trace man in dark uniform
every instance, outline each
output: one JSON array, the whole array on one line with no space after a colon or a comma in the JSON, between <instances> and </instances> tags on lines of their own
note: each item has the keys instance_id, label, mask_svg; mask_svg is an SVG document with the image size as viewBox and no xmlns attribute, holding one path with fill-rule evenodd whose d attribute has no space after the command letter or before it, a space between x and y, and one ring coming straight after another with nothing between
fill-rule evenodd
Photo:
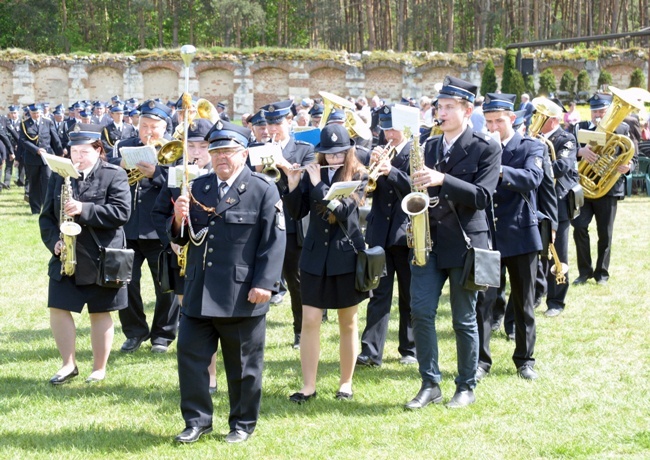
<instances>
[{"instance_id":1,"label":"man in dark uniform","mask_svg":"<svg viewBox=\"0 0 650 460\"><path fill-rule=\"evenodd\" d=\"M290 122L287 118L290 114L293 101L289 100L276 102L262 107L263 113L267 123L267 129L270 137L281 146L283 156L286 161L286 166L290 167L294 164L305 165L315 161L314 146L305 142L293 140L290 134ZM294 348L298 348L300 343L300 337L302 326L302 301L300 289L300 281L299 262L301 254L302 230L302 224L287 216L286 221L286 251L283 262L283 278L286 282L291 298L291 305L293 316ZM277 184L280 195L284 197L288 192L288 184L286 174L280 169L281 176Z\"/></svg>"},{"instance_id":2,"label":"man in dark uniform","mask_svg":"<svg viewBox=\"0 0 650 460\"><path fill-rule=\"evenodd\" d=\"M2 120L4 128L12 145L13 155L10 155L6 163L4 181L5 188L9 188L11 185L11 178L12 176L14 163L18 161L18 176L15 184L20 187L25 186L25 170L24 165L20 159L18 149L20 127L21 125L18 112L19 107L11 104L8 109L8 116Z\"/></svg>"},{"instance_id":3,"label":"man in dark uniform","mask_svg":"<svg viewBox=\"0 0 650 460\"><path fill-rule=\"evenodd\" d=\"M261 399L266 320L271 293L278 290L282 267L276 262L283 257L285 249L283 207L276 187L264 176L245 167L250 130L219 120L209 136L214 174L204 175L191 183L191 198L180 196L174 205L174 216L168 222L170 237L177 244L189 244L186 278L178 346L178 366L182 413L187 428L174 439L178 442L189 443L212 431L213 404L208 389L208 363L221 341L224 366L227 376L230 407L229 423L230 431L225 440L229 443L245 442L254 431L258 419ZM183 237L180 231L183 224Z\"/></svg>"},{"instance_id":4,"label":"man in dark uniform","mask_svg":"<svg viewBox=\"0 0 650 460\"><path fill-rule=\"evenodd\" d=\"M68 154L66 146L68 146L69 138L67 129L67 125L64 120L63 105L57 105L52 113L53 117L53 122L57 133L61 141L61 143L64 147L64 154Z\"/></svg>"},{"instance_id":5,"label":"man in dark uniform","mask_svg":"<svg viewBox=\"0 0 650 460\"><path fill-rule=\"evenodd\" d=\"M0 176L0 191L3 189L9 189L11 186L11 180L18 137L18 133L13 128L12 119L3 117L0 120L0 149L3 153L4 171L4 176ZM0 174L2 171L2 164L0 164Z\"/></svg>"},{"instance_id":6,"label":"man in dark uniform","mask_svg":"<svg viewBox=\"0 0 650 460\"><path fill-rule=\"evenodd\" d=\"M263 144L269 142L270 138L267 127L267 122L261 110L256 113L248 118L248 122L251 127L252 137L255 143Z\"/></svg>"},{"instance_id":7,"label":"man in dark uniform","mask_svg":"<svg viewBox=\"0 0 650 460\"><path fill-rule=\"evenodd\" d=\"M561 128L560 123L563 116L562 106L545 98L537 98L532 101L533 105L542 102L549 112L549 117L539 131L553 146L555 158L552 162L556 196L557 196L558 224L555 235L554 246L561 262L568 264L568 252L570 219L568 205L568 197L569 191L578 181L578 174L576 168L576 146L575 137ZM563 311L569 284L569 273L565 274L566 280L565 284L557 284L555 275L551 273L550 268L555 264L547 258L542 261L544 274L547 279L547 310L544 314L548 317L556 317ZM540 196L540 211L542 202ZM555 268L561 271L561 266Z\"/></svg>"},{"instance_id":8,"label":"man in dark uniform","mask_svg":"<svg viewBox=\"0 0 650 460\"><path fill-rule=\"evenodd\" d=\"M21 126L19 142L22 152L28 180L30 185L29 202L32 214L40 214L47 187L47 183L51 174L51 170L42 157L43 152L63 156L63 148L51 120L42 117L42 106L32 103L29 107L30 118L24 121Z\"/></svg>"},{"instance_id":9,"label":"man in dark uniform","mask_svg":"<svg viewBox=\"0 0 650 460\"><path fill-rule=\"evenodd\" d=\"M167 169L158 165L145 162L139 162L137 168L145 177L130 186L133 199L132 213L128 222L124 227L127 240L127 247L135 251L132 280L128 287L129 307L119 312L122 329L127 339L121 347L122 352L135 352L146 339L151 339L152 346L151 351L157 353L164 353L176 336L179 307L175 301L173 293L163 293L158 282L158 259L161 251L169 242L160 239L155 229L151 214L159 192L167 180ZM111 163L125 166L120 151L126 147L139 147L164 138L169 110L165 105L154 101L145 101L142 106L139 137L130 138L118 144L117 156L108 158ZM141 270L145 259L152 274L156 296L155 308L151 328L148 326L140 290Z\"/></svg>"},{"instance_id":10,"label":"man in dark uniform","mask_svg":"<svg viewBox=\"0 0 650 460\"><path fill-rule=\"evenodd\" d=\"M409 263L409 250L406 239L406 227L408 219L401 206L401 201L411 190L409 173L410 169L409 161L412 142L404 136L403 131L393 128L392 113L390 107L385 107L380 117L380 126L391 146L377 146L372 153L372 160L377 172L371 209L368 215L365 238L369 247L380 246L385 249L387 275L381 278L379 286L375 289L367 307L367 318L361 341L361 351L356 361L357 365L366 366L380 366L382 362L393 296L394 279L397 275L399 294L398 300L399 316L398 351L401 355L400 364L417 364L411 321L410 294L411 273ZM392 161L385 152L395 149Z\"/></svg>"},{"instance_id":11,"label":"man in dark uniform","mask_svg":"<svg viewBox=\"0 0 650 460\"><path fill-rule=\"evenodd\" d=\"M123 106L118 104L110 108L110 116L112 121L105 126L102 130L102 142L106 152L112 152L116 142L137 137L136 129L131 125L123 122L124 116L124 110Z\"/></svg>"},{"instance_id":12,"label":"man in dark uniform","mask_svg":"<svg viewBox=\"0 0 650 460\"><path fill-rule=\"evenodd\" d=\"M636 150L634 156L628 164L619 166L618 171L621 175L616 183L603 197L595 199L586 198L579 215L570 223L574 226L573 236L576 246L579 275L574 281L574 285L585 284L590 278L594 278L598 285L604 285L608 282L609 276L608 270L610 261L614 222L616 215L618 201L625 198L625 180L624 175L637 166L638 162ZM612 101L612 96L607 94L596 94L589 100L591 112L591 121L582 121L576 125L576 138L579 139L579 131L583 129L595 131L600 121L604 116ZM596 221L598 238L596 268L592 264L589 232L588 228L591 221L595 217ZM580 161L592 164L600 158L589 146L582 144L576 155ZM629 126L625 123L621 123L615 130L616 134L628 136Z\"/></svg>"},{"instance_id":13,"label":"man in dark uniform","mask_svg":"<svg viewBox=\"0 0 650 460\"><path fill-rule=\"evenodd\" d=\"M106 107L104 103L100 101L96 101L93 105L93 110L91 118L91 123L96 125L105 126L111 122L111 117L106 112Z\"/></svg>"},{"instance_id":14,"label":"man in dark uniform","mask_svg":"<svg viewBox=\"0 0 650 460\"><path fill-rule=\"evenodd\" d=\"M230 122L229 116L228 115L226 111L227 109L227 104L223 102L219 102L216 107L216 109L219 115L221 120Z\"/></svg>"},{"instance_id":15,"label":"man in dark uniform","mask_svg":"<svg viewBox=\"0 0 650 460\"><path fill-rule=\"evenodd\" d=\"M421 266L411 263L411 311L417 355L422 384L418 394L406 405L406 409L419 409L433 402L438 404L443 400L439 384L442 378L438 362L438 350L435 320L443 286L449 280L452 318L456 338L458 373L456 380L456 391L448 407L462 407L474 402L475 377L478 358L478 334L475 308L478 292L463 288L462 272L467 249L464 233L470 236L472 247L488 249L489 229L485 211L499 179L500 149L497 143L487 135L475 133L468 126L477 89L475 85L454 77L447 77L440 91L438 102L438 117L442 120L441 129L444 135L431 137L425 144L424 166L411 173L414 186L430 195L432 207L427 208L432 245L427 261Z\"/></svg>"},{"instance_id":16,"label":"man in dark uniform","mask_svg":"<svg viewBox=\"0 0 650 460\"><path fill-rule=\"evenodd\" d=\"M310 125L313 127L319 127L324 110L323 104L315 103L309 111L308 113L310 116Z\"/></svg>"},{"instance_id":17,"label":"man in dark uniform","mask_svg":"<svg viewBox=\"0 0 650 460\"><path fill-rule=\"evenodd\" d=\"M543 163L544 147L539 141L521 135L512 128L516 118L513 107L517 95L487 93L483 107L487 130L499 133L502 145L500 181L493 196L493 224L495 245L501 254L501 262L509 274L511 291L510 298L514 315L515 331L515 348L513 359L519 376L526 379L534 379L538 376L533 369L534 363L533 353L536 337L534 311L535 282L538 265L538 252L543 248L538 226L536 191L544 178ZM492 360L489 346L492 318L488 302L482 302L478 313L480 344L477 374L479 380L490 371ZM503 276L501 290L505 284Z\"/></svg>"}]
</instances>

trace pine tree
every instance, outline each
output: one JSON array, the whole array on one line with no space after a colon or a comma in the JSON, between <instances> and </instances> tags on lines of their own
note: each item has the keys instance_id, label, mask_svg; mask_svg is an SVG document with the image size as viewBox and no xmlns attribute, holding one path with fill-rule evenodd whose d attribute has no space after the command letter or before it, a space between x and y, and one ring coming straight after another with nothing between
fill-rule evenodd
<instances>
[{"instance_id":1,"label":"pine tree","mask_svg":"<svg viewBox=\"0 0 650 460\"><path fill-rule=\"evenodd\" d=\"M503 93L516 94L511 87L512 86L513 74L516 69L516 52L513 50L508 50L505 57L504 62L504 67L502 80L501 85L501 90Z\"/></svg>"},{"instance_id":2,"label":"pine tree","mask_svg":"<svg viewBox=\"0 0 650 460\"><path fill-rule=\"evenodd\" d=\"M597 84L599 91L601 88L602 90L604 85L609 85L612 83L613 79L611 73L605 70L602 70L599 76Z\"/></svg>"},{"instance_id":3,"label":"pine tree","mask_svg":"<svg viewBox=\"0 0 650 460\"><path fill-rule=\"evenodd\" d=\"M571 71L567 70L562 76L560 83L560 90L568 92L570 97L573 99L575 90L576 83L576 79Z\"/></svg>"},{"instance_id":4,"label":"pine tree","mask_svg":"<svg viewBox=\"0 0 650 460\"><path fill-rule=\"evenodd\" d=\"M525 81L526 93L527 93L532 97L536 94L534 76L531 74L525 77Z\"/></svg>"},{"instance_id":5,"label":"pine tree","mask_svg":"<svg viewBox=\"0 0 650 460\"><path fill-rule=\"evenodd\" d=\"M557 88L556 84L556 80L555 76L553 72L549 67L540 74L539 79L539 89L538 94L548 96L555 92Z\"/></svg>"},{"instance_id":6,"label":"pine tree","mask_svg":"<svg viewBox=\"0 0 650 460\"><path fill-rule=\"evenodd\" d=\"M582 92L589 92L591 84L590 82L589 75L587 71L583 69L578 73L577 78L577 88L576 88L578 95Z\"/></svg>"},{"instance_id":7,"label":"pine tree","mask_svg":"<svg viewBox=\"0 0 650 460\"><path fill-rule=\"evenodd\" d=\"M480 92L484 96L488 93L492 93L497 91L498 87L495 68L492 59L487 61L487 62L483 71Z\"/></svg>"}]
</instances>

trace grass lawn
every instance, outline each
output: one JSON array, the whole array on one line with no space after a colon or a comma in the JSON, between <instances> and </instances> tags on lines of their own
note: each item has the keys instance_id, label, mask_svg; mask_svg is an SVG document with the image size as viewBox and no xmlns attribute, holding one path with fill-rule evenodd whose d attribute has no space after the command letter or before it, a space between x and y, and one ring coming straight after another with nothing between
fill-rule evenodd
<instances>
[{"instance_id":1,"label":"grass lawn","mask_svg":"<svg viewBox=\"0 0 650 460\"><path fill-rule=\"evenodd\" d=\"M353 402L334 400L338 379L338 328L334 312L322 329L322 354L318 385L319 398L301 406L289 403L288 395L301 387L299 353L292 349L291 311L288 299L269 313L261 418L253 439L242 445L226 445L228 401L221 357L218 362L218 392L214 395L215 432L192 445L178 446L171 439L185 427L180 413L174 344L166 355L151 354L149 343L131 356L118 352L124 338L118 324L106 381L90 386L83 382L92 369L88 313L78 316L78 362L81 375L69 384L54 388L47 382L61 364L50 330L46 305L48 252L40 241L37 216L31 216L19 189L1 192L0 196L0 459L119 458L139 459L210 458L398 459L407 458L523 458L650 458L650 302L645 291L650 281L650 197L629 198L619 204L608 286L598 286L593 282L569 290L567 310L558 318L545 318L538 309L536 360L540 378L533 383L518 378L511 357L514 346L501 331L492 337L493 371L476 389L477 402L468 408L456 411L433 405L418 412L404 412L403 405L420 389L417 368L398 364L396 306L393 311L384 365L377 369L360 369L355 373ZM438 323L445 403L453 395L456 360L449 306L445 296ZM148 313L153 307L153 290L145 280ZM575 250L571 243L569 264L575 277ZM361 329L365 323L365 306L359 310Z\"/></svg>"}]
</instances>

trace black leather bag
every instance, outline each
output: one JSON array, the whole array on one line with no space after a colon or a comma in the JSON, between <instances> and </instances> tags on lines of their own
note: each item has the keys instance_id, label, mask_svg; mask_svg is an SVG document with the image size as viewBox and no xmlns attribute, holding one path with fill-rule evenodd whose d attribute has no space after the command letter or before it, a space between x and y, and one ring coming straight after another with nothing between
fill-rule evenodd
<instances>
[{"instance_id":1,"label":"black leather bag","mask_svg":"<svg viewBox=\"0 0 650 460\"><path fill-rule=\"evenodd\" d=\"M470 247L466 255L462 275L462 279L464 280L463 287L469 290L484 291L491 287L499 287L500 283L500 264L501 256L499 251L487 249L482 249Z\"/></svg>"},{"instance_id":2,"label":"black leather bag","mask_svg":"<svg viewBox=\"0 0 650 460\"><path fill-rule=\"evenodd\" d=\"M384 248L378 246L373 247L358 251L357 256L355 284L356 290L366 292L377 288L381 277L385 275L386 271L386 260Z\"/></svg>"},{"instance_id":3,"label":"black leather bag","mask_svg":"<svg viewBox=\"0 0 650 460\"><path fill-rule=\"evenodd\" d=\"M584 205L584 192L582 186L577 182L569 191L567 195L568 211L568 215L570 220L572 220L579 216L581 207Z\"/></svg>"},{"instance_id":4,"label":"black leather bag","mask_svg":"<svg viewBox=\"0 0 650 460\"><path fill-rule=\"evenodd\" d=\"M134 252L132 249L108 248L101 245L93 229L89 227L90 232L99 249L99 260L98 275L96 284L103 287L114 288L120 288L127 285L131 280L134 261Z\"/></svg>"},{"instance_id":5,"label":"black leather bag","mask_svg":"<svg viewBox=\"0 0 650 460\"><path fill-rule=\"evenodd\" d=\"M158 260L158 281L163 293L174 291L174 277L172 273L172 259L176 254L170 249L165 249L160 252Z\"/></svg>"}]
</instances>

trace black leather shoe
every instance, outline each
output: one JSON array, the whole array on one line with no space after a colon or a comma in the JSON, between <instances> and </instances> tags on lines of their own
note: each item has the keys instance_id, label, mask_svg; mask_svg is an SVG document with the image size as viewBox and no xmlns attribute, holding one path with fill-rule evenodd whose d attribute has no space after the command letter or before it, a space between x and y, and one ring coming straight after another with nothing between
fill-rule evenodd
<instances>
[{"instance_id":1,"label":"black leather shoe","mask_svg":"<svg viewBox=\"0 0 650 460\"><path fill-rule=\"evenodd\" d=\"M356 363L358 366L373 367L379 367L382 365L374 360L367 355L361 354L357 356Z\"/></svg>"},{"instance_id":2,"label":"black leather shoe","mask_svg":"<svg viewBox=\"0 0 650 460\"><path fill-rule=\"evenodd\" d=\"M562 309L556 308L549 308L544 312L544 316L549 317L555 317L560 315L562 311Z\"/></svg>"},{"instance_id":3,"label":"black leather shoe","mask_svg":"<svg viewBox=\"0 0 650 460\"><path fill-rule=\"evenodd\" d=\"M289 396L290 401L299 404L301 404L317 396L317 392L316 391L310 395L306 395L302 393L298 392L297 392Z\"/></svg>"},{"instance_id":4,"label":"black leather shoe","mask_svg":"<svg viewBox=\"0 0 650 460\"><path fill-rule=\"evenodd\" d=\"M581 285L586 284L586 282L592 277L590 276L579 276L574 280L572 284L575 285Z\"/></svg>"},{"instance_id":5,"label":"black leather shoe","mask_svg":"<svg viewBox=\"0 0 650 460\"><path fill-rule=\"evenodd\" d=\"M197 441L204 434L208 434L212 432L212 425L207 426L198 426L188 427L182 432L174 438L175 441L181 443L192 443Z\"/></svg>"},{"instance_id":6,"label":"black leather shoe","mask_svg":"<svg viewBox=\"0 0 650 460\"><path fill-rule=\"evenodd\" d=\"M284 294L278 294L280 293L276 294L275 294L271 297L270 302L271 305L277 305L283 302Z\"/></svg>"},{"instance_id":7,"label":"black leather shoe","mask_svg":"<svg viewBox=\"0 0 650 460\"><path fill-rule=\"evenodd\" d=\"M475 396L473 390L470 389L460 390L457 388L455 393L451 400L447 403L446 407L451 408L461 408L469 405L475 402Z\"/></svg>"},{"instance_id":8,"label":"black leather shoe","mask_svg":"<svg viewBox=\"0 0 650 460\"><path fill-rule=\"evenodd\" d=\"M340 391L337 391L335 395L335 399L340 400L352 400L353 398L353 393L349 393Z\"/></svg>"},{"instance_id":9,"label":"black leather shoe","mask_svg":"<svg viewBox=\"0 0 650 460\"><path fill-rule=\"evenodd\" d=\"M55 385L59 385L63 384L67 382L78 375L79 374L78 369L75 365L75 368L69 373L65 375L61 375L57 374L52 377L49 381L50 384Z\"/></svg>"},{"instance_id":10,"label":"black leather shoe","mask_svg":"<svg viewBox=\"0 0 650 460\"><path fill-rule=\"evenodd\" d=\"M238 443L247 441L250 438L251 434L241 430L231 430L227 436L226 435L225 441L228 443Z\"/></svg>"},{"instance_id":11,"label":"black leather shoe","mask_svg":"<svg viewBox=\"0 0 650 460\"><path fill-rule=\"evenodd\" d=\"M301 334L294 334L294 341L292 346L294 349L298 349L300 348Z\"/></svg>"},{"instance_id":12,"label":"black leather shoe","mask_svg":"<svg viewBox=\"0 0 650 460\"><path fill-rule=\"evenodd\" d=\"M131 353L137 351L145 340L147 340L148 336L143 336L141 337L136 337L128 338L123 344L120 351L126 353Z\"/></svg>"},{"instance_id":13,"label":"black leather shoe","mask_svg":"<svg viewBox=\"0 0 650 460\"><path fill-rule=\"evenodd\" d=\"M475 376L475 380L478 382L482 380L484 378L489 374L489 371L479 366L477 369Z\"/></svg>"},{"instance_id":14,"label":"black leather shoe","mask_svg":"<svg viewBox=\"0 0 650 460\"><path fill-rule=\"evenodd\" d=\"M518 368L517 371L518 376L524 379L529 380L534 380L538 378L538 374L534 371L532 367L528 365L525 365Z\"/></svg>"},{"instance_id":15,"label":"black leather shoe","mask_svg":"<svg viewBox=\"0 0 650 460\"><path fill-rule=\"evenodd\" d=\"M414 410L423 408L431 403L438 404L442 402L442 395L441 390L438 384L430 381L426 381L422 383L421 388L415 398L413 399L405 405L406 409Z\"/></svg>"},{"instance_id":16,"label":"black leather shoe","mask_svg":"<svg viewBox=\"0 0 650 460\"><path fill-rule=\"evenodd\" d=\"M534 301L533 305L534 309L536 309L541 305L542 301L542 297L538 297L540 298L535 298Z\"/></svg>"}]
</instances>

